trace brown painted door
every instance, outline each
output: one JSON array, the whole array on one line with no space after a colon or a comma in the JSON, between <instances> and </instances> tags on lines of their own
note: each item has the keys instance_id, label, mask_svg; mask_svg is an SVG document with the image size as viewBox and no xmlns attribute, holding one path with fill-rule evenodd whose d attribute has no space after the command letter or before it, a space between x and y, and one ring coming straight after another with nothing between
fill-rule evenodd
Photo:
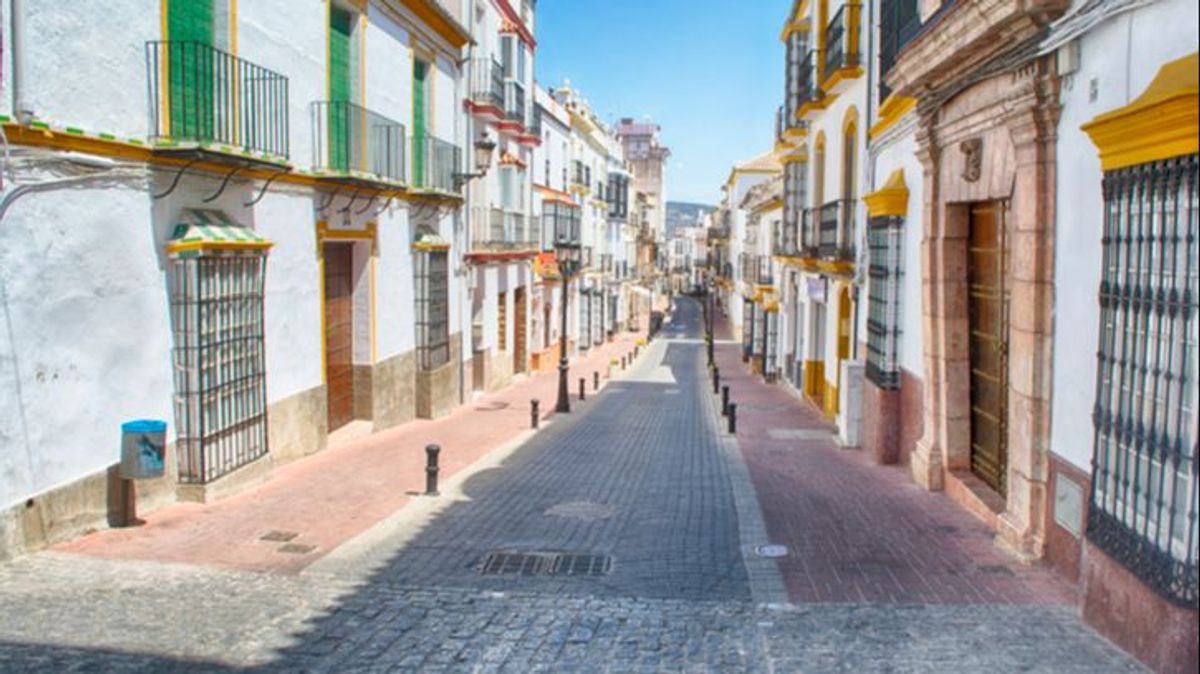
<instances>
[{"instance_id":1,"label":"brown painted door","mask_svg":"<svg viewBox=\"0 0 1200 674\"><path fill-rule=\"evenodd\" d=\"M330 432L350 422L353 417L353 395L352 348L353 342L352 299L352 246L345 244L324 244L325 280L324 278L326 332L325 336L328 425Z\"/></svg>"},{"instance_id":2,"label":"brown painted door","mask_svg":"<svg viewBox=\"0 0 1200 674\"><path fill-rule=\"evenodd\" d=\"M514 340L515 344L514 353L514 373L522 373L526 370L527 320L527 308L526 304L527 298L526 287L522 286L516 289L514 296Z\"/></svg>"},{"instance_id":3,"label":"brown painted door","mask_svg":"<svg viewBox=\"0 0 1200 674\"><path fill-rule=\"evenodd\" d=\"M971 206L968 252L968 264L970 376L971 469L979 478L1002 494L1006 491L1007 449L1007 404L1008 294L1006 280L1008 269L1007 245L1002 207L999 203L991 202Z\"/></svg>"}]
</instances>

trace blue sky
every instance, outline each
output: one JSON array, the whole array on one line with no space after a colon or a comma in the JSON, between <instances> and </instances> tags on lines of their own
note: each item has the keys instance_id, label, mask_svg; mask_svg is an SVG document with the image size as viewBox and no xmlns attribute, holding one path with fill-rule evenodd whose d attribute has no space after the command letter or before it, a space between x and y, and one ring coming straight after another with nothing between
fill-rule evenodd
<instances>
[{"instance_id":1,"label":"blue sky","mask_svg":"<svg viewBox=\"0 0 1200 674\"><path fill-rule=\"evenodd\" d=\"M543 87L558 87L566 78L588 98L598 115L608 123L621 117L650 118L663 127L663 139L673 152L668 168L668 198L714 204L733 164L768 151L773 143L774 110L783 100L783 46L778 37L792 0L541 0L537 5L537 35L536 76Z\"/></svg>"}]
</instances>

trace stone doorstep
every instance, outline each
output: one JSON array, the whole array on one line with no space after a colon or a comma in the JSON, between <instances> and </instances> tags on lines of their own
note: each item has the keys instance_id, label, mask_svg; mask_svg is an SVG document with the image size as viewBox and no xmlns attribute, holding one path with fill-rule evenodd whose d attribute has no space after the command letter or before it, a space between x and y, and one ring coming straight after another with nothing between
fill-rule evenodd
<instances>
[{"instance_id":1,"label":"stone doorstep","mask_svg":"<svg viewBox=\"0 0 1200 674\"><path fill-rule=\"evenodd\" d=\"M998 532L1000 525L1000 517L1007 508L1004 498L967 470L946 470L944 474L944 486L946 495L969 512L985 523L994 532Z\"/></svg>"}]
</instances>

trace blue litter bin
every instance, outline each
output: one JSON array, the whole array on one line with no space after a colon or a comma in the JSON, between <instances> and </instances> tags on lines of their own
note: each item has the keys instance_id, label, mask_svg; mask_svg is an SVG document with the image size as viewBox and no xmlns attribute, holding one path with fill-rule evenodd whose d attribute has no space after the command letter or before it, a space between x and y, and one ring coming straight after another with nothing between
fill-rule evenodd
<instances>
[{"instance_id":1,"label":"blue litter bin","mask_svg":"<svg viewBox=\"0 0 1200 674\"><path fill-rule=\"evenodd\" d=\"M127 479L143 479L163 476L165 471L165 442L167 422L157 420L136 420L122 424L122 444L120 468L121 477Z\"/></svg>"}]
</instances>

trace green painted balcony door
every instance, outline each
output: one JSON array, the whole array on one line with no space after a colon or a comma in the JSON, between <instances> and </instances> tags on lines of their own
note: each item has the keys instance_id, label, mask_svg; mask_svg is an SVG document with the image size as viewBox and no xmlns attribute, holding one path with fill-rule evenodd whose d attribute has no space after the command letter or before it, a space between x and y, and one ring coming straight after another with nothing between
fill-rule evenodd
<instances>
[{"instance_id":1,"label":"green painted balcony door","mask_svg":"<svg viewBox=\"0 0 1200 674\"><path fill-rule=\"evenodd\" d=\"M214 98L216 55L212 48L214 37L214 17L213 0L169 0L167 21L170 133L173 138L190 140L211 141L214 136Z\"/></svg>"},{"instance_id":2,"label":"green painted balcony door","mask_svg":"<svg viewBox=\"0 0 1200 674\"><path fill-rule=\"evenodd\" d=\"M417 58L414 62L413 81L413 109L412 130L413 146L412 150L413 174L413 183L418 186L426 186L425 174L426 152L427 100L429 64Z\"/></svg>"},{"instance_id":3,"label":"green painted balcony door","mask_svg":"<svg viewBox=\"0 0 1200 674\"><path fill-rule=\"evenodd\" d=\"M352 94L352 36L353 14L333 7L330 13L329 42L329 110L328 159L330 167L337 170L351 169L351 145L352 139L350 105Z\"/></svg>"}]
</instances>

